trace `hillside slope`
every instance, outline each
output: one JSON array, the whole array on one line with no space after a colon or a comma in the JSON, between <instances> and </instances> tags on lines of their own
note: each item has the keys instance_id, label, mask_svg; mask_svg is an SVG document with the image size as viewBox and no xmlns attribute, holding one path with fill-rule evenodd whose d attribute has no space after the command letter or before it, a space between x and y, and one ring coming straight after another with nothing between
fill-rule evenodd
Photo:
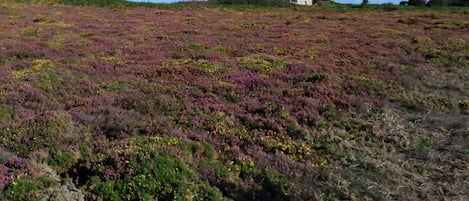
<instances>
[{"instance_id":1,"label":"hillside slope","mask_svg":"<svg viewBox=\"0 0 469 201\"><path fill-rule=\"evenodd\" d=\"M89 6L37 5L0 3L0 187L3 191L1 200L84 200L403 200L468 200L469 113L469 17L467 10L451 11L340 12L289 8L197 8L185 7L180 9L132 8L102 8Z\"/></svg>"}]
</instances>

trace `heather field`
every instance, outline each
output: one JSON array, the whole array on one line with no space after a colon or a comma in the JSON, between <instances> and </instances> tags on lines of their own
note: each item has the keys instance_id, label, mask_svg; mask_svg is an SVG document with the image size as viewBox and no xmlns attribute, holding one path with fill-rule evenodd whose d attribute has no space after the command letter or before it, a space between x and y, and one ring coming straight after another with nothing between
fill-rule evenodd
<instances>
[{"instance_id":1,"label":"heather field","mask_svg":"<svg viewBox=\"0 0 469 201\"><path fill-rule=\"evenodd\" d=\"M105 200L232 200L236 201L327 200L469 200L469 9L385 9L347 11L313 7L264 8L244 6L202 6L180 5L172 7L130 6L99 7L87 6L24 4L2 2L0 10L0 200L49 200L54 201Z\"/></svg>"}]
</instances>

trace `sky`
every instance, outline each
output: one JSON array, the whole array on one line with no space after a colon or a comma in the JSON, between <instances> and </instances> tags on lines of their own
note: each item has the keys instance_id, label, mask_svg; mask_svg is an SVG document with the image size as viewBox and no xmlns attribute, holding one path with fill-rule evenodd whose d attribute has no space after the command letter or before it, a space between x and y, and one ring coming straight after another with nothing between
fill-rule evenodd
<instances>
[{"instance_id":1,"label":"sky","mask_svg":"<svg viewBox=\"0 0 469 201\"><path fill-rule=\"evenodd\" d=\"M147 2L164 3L168 3L180 1L182 0L130 0L128 1L141 2ZM392 3L397 4L402 0L369 0L369 3L371 4L375 4ZM361 0L332 0L338 3L342 3L359 4L363 1Z\"/></svg>"}]
</instances>

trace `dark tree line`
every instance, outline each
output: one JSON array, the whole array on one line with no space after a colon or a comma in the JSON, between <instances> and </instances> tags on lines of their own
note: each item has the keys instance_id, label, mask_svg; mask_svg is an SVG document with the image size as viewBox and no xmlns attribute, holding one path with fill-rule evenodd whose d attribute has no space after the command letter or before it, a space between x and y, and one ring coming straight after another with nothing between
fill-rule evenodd
<instances>
[{"instance_id":1,"label":"dark tree line","mask_svg":"<svg viewBox=\"0 0 469 201\"><path fill-rule=\"evenodd\" d=\"M469 0L430 0L428 3L428 5L433 6L469 6Z\"/></svg>"},{"instance_id":2,"label":"dark tree line","mask_svg":"<svg viewBox=\"0 0 469 201\"><path fill-rule=\"evenodd\" d=\"M424 5L433 6L469 6L469 0L429 0L428 2L425 0L410 0L407 2L405 1L400 3L402 4L400 5L405 4L415 6L426 6Z\"/></svg>"}]
</instances>

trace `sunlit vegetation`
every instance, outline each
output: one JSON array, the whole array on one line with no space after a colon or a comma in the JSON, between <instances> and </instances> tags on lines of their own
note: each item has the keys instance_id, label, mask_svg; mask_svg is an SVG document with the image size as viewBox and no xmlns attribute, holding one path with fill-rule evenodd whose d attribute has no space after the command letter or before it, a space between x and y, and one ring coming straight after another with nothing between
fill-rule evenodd
<instances>
[{"instance_id":1,"label":"sunlit vegetation","mask_svg":"<svg viewBox=\"0 0 469 201\"><path fill-rule=\"evenodd\" d=\"M469 16L466 8L420 8L391 5L363 5L357 6L333 4L312 7L286 6L280 8L227 4L190 4L158 5L125 3L121 1L58 0L54 1L21 1L7 0L0 4L0 200L37 200L67 197L71 200L413 200L467 200L469 96Z\"/></svg>"}]
</instances>

